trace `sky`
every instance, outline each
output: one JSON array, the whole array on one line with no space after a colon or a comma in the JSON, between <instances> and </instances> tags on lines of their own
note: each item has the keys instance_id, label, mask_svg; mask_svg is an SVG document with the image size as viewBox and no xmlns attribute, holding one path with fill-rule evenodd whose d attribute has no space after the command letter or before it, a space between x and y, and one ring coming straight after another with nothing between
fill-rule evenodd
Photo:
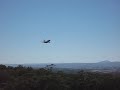
<instances>
[{"instance_id":1,"label":"sky","mask_svg":"<svg viewBox=\"0 0 120 90\"><path fill-rule=\"evenodd\" d=\"M97 62L105 60L116 61L120 61L120 0L0 0L0 63L5 64L12 64L35 63L84 63L82 62L88 63ZM43 40L47 40L50 39L52 43L46 44L42 43Z\"/></svg>"}]
</instances>

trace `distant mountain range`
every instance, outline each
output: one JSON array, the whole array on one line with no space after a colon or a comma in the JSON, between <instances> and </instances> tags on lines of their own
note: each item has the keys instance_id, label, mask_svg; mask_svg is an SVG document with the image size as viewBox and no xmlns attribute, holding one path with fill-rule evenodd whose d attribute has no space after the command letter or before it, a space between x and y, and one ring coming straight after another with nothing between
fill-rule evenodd
<instances>
[{"instance_id":1,"label":"distant mountain range","mask_svg":"<svg viewBox=\"0 0 120 90\"><path fill-rule=\"evenodd\" d=\"M107 61L103 61L96 63L66 63L60 64L56 64L56 67L61 68L67 68L80 69L109 69L107 68L111 69L116 68L120 68L120 62L112 62L105 60Z\"/></svg>"},{"instance_id":2,"label":"distant mountain range","mask_svg":"<svg viewBox=\"0 0 120 90\"><path fill-rule=\"evenodd\" d=\"M104 61L103 61L96 63L51 63L55 65L54 67L57 68L62 68L77 69L120 69L120 62L111 62L107 60ZM45 63L43 64L22 64L22 65L27 67L30 66L34 68L37 68L46 67L46 65L50 65L50 63ZM9 64L6 66L12 66L16 67L18 64Z\"/></svg>"}]
</instances>

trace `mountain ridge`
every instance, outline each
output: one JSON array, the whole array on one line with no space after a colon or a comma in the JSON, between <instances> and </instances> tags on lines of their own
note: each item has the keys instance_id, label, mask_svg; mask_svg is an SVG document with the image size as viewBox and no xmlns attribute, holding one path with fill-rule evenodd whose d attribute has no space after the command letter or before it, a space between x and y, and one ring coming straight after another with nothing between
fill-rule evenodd
<instances>
[{"instance_id":1,"label":"mountain ridge","mask_svg":"<svg viewBox=\"0 0 120 90\"><path fill-rule=\"evenodd\" d=\"M116 69L120 68L120 62L114 61L116 62L112 62L108 60L105 60L100 62L94 63L46 63L42 64L44 63L32 64L20 64L21 65L22 65L26 67L42 68L47 67L45 66L53 64L56 65L52 67L59 68L64 68L79 69L106 69L104 68L111 69L116 68ZM19 65L19 64L11 64L7 64L7 66L14 66L15 67Z\"/></svg>"}]
</instances>

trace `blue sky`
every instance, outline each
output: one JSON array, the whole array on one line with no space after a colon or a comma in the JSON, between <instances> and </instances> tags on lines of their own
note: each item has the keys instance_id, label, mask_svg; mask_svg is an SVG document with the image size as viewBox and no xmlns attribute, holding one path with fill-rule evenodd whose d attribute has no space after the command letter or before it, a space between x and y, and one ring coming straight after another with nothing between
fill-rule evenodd
<instances>
[{"instance_id":1,"label":"blue sky","mask_svg":"<svg viewBox=\"0 0 120 90\"><path fill-rule=\"evenodd\" d=\"M0 63L67 63L67 62L71 63L76 62L98 62L104 60L116 61L120 61L120 0L0 0ZM51 39L51 44L44 44L40 42L45 39Z\"/></svg>"}]
</instances>

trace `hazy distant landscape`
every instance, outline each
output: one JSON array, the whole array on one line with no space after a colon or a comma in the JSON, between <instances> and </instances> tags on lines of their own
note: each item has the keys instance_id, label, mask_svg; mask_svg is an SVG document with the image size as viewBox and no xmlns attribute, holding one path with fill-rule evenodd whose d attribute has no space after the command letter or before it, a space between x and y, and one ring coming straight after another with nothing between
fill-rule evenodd
<instances>
[{"instance_id":1,"label":"hazy distant landscape","mask_svg":"<svg viewBox=\"0 0 120 90\"><path fill-rule=\"evenodd\" d=\"M49 63L35 64L21 64L22 66L36 68L44 68L48 65L55 64L51 67L54 69L59 70L64 70L62 71L67 70L72 70L76 71L81 70L85 70L93 72L102 72L106 73L115 72L120 72L120 62L115 61L117 62L111 62L107 60L104 60L106 61L102 61L97 63ZM16 67L20 64L6 64L6 66L11 66Z\"/></svg>"}]
</instances>

